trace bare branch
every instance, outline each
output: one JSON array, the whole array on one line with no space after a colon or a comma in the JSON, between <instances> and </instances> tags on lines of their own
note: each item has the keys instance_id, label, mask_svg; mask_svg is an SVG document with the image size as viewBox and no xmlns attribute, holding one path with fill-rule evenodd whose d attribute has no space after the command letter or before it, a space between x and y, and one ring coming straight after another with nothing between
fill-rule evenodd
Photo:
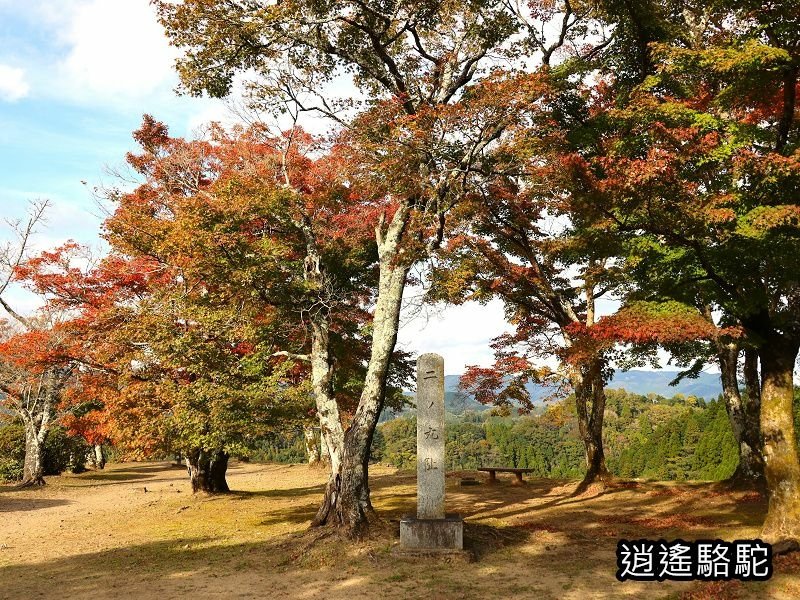
<instances>
[{"instance_id":1,"label":"bare branch","mask_svg":"<svg viewBox=\"0 0 800 600\"><path fill-rule=\"evenodd\" d=\"M6 221L17 237L17 244L6 243L0 251L0 262L6 271L0 283L0 304L8 314L25 327L31 329L31 322L11 307L3 296L13 279L17 268L26 260L31 238L35 231L36 225L43 221L45 212L50 204L48 200L41 200L30 203L28 220L23 225L22 221Z\"/></svg>"}]
</instances>

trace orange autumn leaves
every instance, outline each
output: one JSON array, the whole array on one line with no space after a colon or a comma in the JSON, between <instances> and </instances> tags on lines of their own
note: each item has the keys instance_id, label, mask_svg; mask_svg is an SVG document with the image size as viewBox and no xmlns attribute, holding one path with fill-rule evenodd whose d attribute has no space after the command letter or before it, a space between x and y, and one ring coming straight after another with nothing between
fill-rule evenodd
<instances>
[{"instance_id":1,"label":"orange autumn leaves","mask_svg":"<svg viewBox=\"0 0 800 600\"><path fill-rule=\"evenodd\" d=\"M667 302L633 302L621 308L614 314L600 318L594 326L587 328L577 324L569 327L575 333L597 342L617 342L633 344L675 344L697 340L712 340L722 336L737 338L743 334L740 327L718 327L707 319L696 309L678 302Z\"/></svg>"}]
</instances>

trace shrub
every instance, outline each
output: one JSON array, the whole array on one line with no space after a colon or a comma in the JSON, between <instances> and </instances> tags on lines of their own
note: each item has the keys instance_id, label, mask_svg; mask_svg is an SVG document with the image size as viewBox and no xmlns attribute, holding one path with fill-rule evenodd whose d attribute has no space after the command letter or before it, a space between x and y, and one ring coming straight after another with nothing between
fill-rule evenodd
<instances>
[{"instance_id":1,"label":"shrub","mask_svg":"<svg viewBox=\"0 0 800 600\"><path fill-rule=\"evenodd\" d=\"M85 470L86 457L89 447L82 438L68 435L66 429L60 426L55 426L49 431L44 443L43 454L43 466L45 475L57 475L67 470L77 473ZM25 434L24 427L19 421L0 426L0 481L17 481L22 480L25 454Z\"/></svg>"},{"instance_id":2,"label":"shrub","mask_svg":"<svg viewBox=\"0 0 800 600\"><path fill-rule=\"evenodd\" d=\"M74 473L79 473L85 471L86 458L89 447L82 438L68 435L67 430L60 426L55 426L48 433L44 446L44 475L58 475L63 472L69 470Z\"/></svg>"},{"instance_id":3,"label":"shrub","mask_svg":"<svg viewBox=\"0 0 800 600\"><path fill-rule=\"evenodd\" d=\"M22 479L24 462L25 448L25 434L23 425L19 423L10 423L0 427L0 480L5 481L17 481Z\"/></svg>"}]
</instances>

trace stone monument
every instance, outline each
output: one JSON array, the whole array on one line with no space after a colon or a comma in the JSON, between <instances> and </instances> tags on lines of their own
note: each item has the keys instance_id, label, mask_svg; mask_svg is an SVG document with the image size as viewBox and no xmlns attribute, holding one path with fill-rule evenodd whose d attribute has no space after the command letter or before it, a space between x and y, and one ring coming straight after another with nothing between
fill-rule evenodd
<instances>
[{"instance_id":1,"label":"stone monument","mask_svg":"<svg viewBox=\"0 0 800 600\"><path fill-rule=\"evenodd\" d=\"M416 550L459 551L463 549L463 520L457 515L445 515L444 508L445 486L445 419L444 396L444 362L442 357L436 354L424 354L419 357L417 363L417 512L416 516L407 516L400 520L400 540L403 547Z\"/></svg>"}]
</instances>

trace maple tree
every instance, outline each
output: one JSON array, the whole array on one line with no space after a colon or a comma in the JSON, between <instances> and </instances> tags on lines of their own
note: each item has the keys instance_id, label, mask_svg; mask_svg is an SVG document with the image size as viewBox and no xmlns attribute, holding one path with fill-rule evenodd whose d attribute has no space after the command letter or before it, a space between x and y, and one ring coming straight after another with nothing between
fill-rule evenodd
<instances>
[{"instance_id":1,"label":"maple tree","mask_svg":"<svg viewBox=\"0 0 800 600\"><path fill-rule=\"evenodd\" d=\"M141 150L127 158L140 184L132 191L112 191L115 210L103 227L112 253L94 266L78 268L74 243L23 261L24 252L5 252L9 270L0 301L22 330L8 330L0 347L4 401L24 418L31 458L25 481L41 482L36 455L58 406L71 410L63 422L94 444L110 439L136 457L178 449L187 457L194 491L225 492L227 460L266 431L300 423L308 433L317 420L332 470L313 525L332 524L364 536L374 515L369 492L369 454L379 415L411 373L396 345L401 304L414 267L433 261L431 298L459 302L501 297L515 332L495 340L496 364L469 370L462 383L482 401L531 408L525 385L532 381L566 382L575 393L578 428L587 461L583 485L608 478L603 449L605 386L615 359L631 362L666 347L691 376L712 360L720 366L726 408L739 449L739 473L750 479L764 473L771 503L762 536L785 547L800 540L800 471L792 419L793 369L800 345L797 269L799 152L796 101L800 68L799 13L792 3L603 1L339 2L184 0L154 2L171 41L184 51L177 64L184 92L225 96L238 75L254 76L247 86L252 106L292 118L292 126L276 134L261 125L227 131L214 125L204 140L177 139L150 116L134 134ZM2 296L14 277L47 299L46 310L34 319L15 313ZM337 128L329 138L315 138L296 126L301 114L315 112ZM598 299L614 291L625 303L615 315L598 320ZM358 92L330 93L347 78ZM560 362L553 372L536 364L553 356ZM739 390L738 373L742 353L746 395ZM614 350L619 342L633 345L624 358Z\"/></svg>"},{"instance_id":2,"label":"maple tree","mask_svg":"<svg viewBox=\"0 0 800 600\"><path fill-rule=\"evenodd\" d=\"M592 332L593 338L611 340L633 345L627 350L637 357L636 361L650 360L656 362L656 352L659 347L667 350L676 364L684 369L673 381L675 385L683 379L696 377L706 365L715 365L720 370L720 382L731 427L738 446L739 463L730 483L744 486L760 486L763 482L763 461L760 438L760 386L756 348L747 338L741 326L716 318L711 304L701 304L710 299L698 294L698 288L687 286L671 293L672 300L662 299L654 302L636 298L647 298L653 289L643 286L627 292L625 306L614 315L603 317ZM740 379L744 380L744 395L740 387ZM679 294L682 300L674 300Z\"/></svg>"},{"instance_id":3,"label":"maple tree","mask_svg":"<svg viewBox=\"0 0 800 600\"><path fill-rule=\"evenodd\" d=\"M21 419L25 430L25 456L21 486L44 485L43 472L43 446L49 432L60 416L64 391L72 382L76 365L70 359L64 348L66 337L60 320L57 315L43 313L26 317L26 331L14 331L6 328L0 347L0 389L4 396L2 402L3 408Z\"/></svg>"},{"instance_id":4,"label":"maple tree","mask_svg":"<svg viewBox=\"0 0 800 600\"><path fill-rule=\"evenodd\" d=\"M523 3L480 0L466 4L447 2L391 2L380 6L365 2L281 2L270 6L257 2L232 3L209 0L192 0L182 3L156 2L167 35L185 51L177 66L185 91L222 97L229 92L235 75L251 68L258 76L250 86L253 102L263 108L302 112L316 111L342 127L354 172L350 175L376 206L371 219L378 251L379 283L374 305L371 354L358 407L345 435L342 468L336 489L329 488L315 524L344 525L351 535L363 535L374 512L369 499L368 458L370 444L383 404L389 363L396 340L402 295L412 266L425 259L442 242L448 213L472 183L471 174L488 149L515 120L515 102L505 106L490 93L503 87L472 85L486 77L491 63L499 58L520 59L525 52L540 51L549 58L584 31L590 9L572 10L570 3ZM345 98L326 95L326 86L345 75L369 98L363 106ZM544 24L554 24L555 40L549 43L541 36ZM515 86L514 76L506 77L506 89ZM567 17L562 19L561 6L570 7Z\"/></svg>"},{"instance_id":5,"label":"maple tree","mask_svg":"<svg viewBox=\"0 0 800 600\"><path fill-rule=\"evenodd\" d=\"M495 151L483 184L460 205L460 227L454 233L433 274L430 299L460 303L469 300L501 299L514 332L494 339L495 363L491 368L469 367L459 386L482 402L528 410L534 408L525 385L531 382L548 383L560 392L570 387L575 393L579 432L585 449L586 473L581 489L596 481L610 480L604 457L602 431L605 402L604 385L611 373L607 346L585 332L595 324L598 299L613 289L615 270L575 233L580 225L571 213L569 193L560 182L561 158L572 149L563 131L581 117L584 102L579 91L567 84L557 68L543 77L541 101L522 107L519 130ZM555 356L561 365L554 370L541 364Z\"/></svg>"},{"instance_id":6,"label":"maple tree","mask_svg":"<svg viewBox=\"0 0 800 600\"><path fill-rule=\"evenodd\" d=\"M742 328L744 344L757 349L760 371L760 422L765 476L771 505L761 535L786 547L800 539L800 474L792 415L793 370L800 343L797 315L797 240L798 122L796 108L798 64L797 27L800 15L792 3L761 4L724 2L695 8L691 35L662 41L647 47L658 68L627 89L624 104L608 102L594 154L573 157L568 166L575 196L583 199L582 211L595 217L598 230L610 231L625 241L628 267L649 300L673 299L686 302L692 311L707 305L728 324Z\"/></svg>"},{"instance_id":7,"label":"maple tree","mask_svg":"<svg viewBox=\"0 0 800 600\"><path fill-rule=\"evenodd\" d=\"M86 327L82 327L74 320L69 327L72 336L78 343L72 345L69 350L70 358L78 364L72 384L64 390L62 401L63 415L59 420L60 425L64 427L68 436L82 440L88 449L86 460L95 468L101 470L105 468L107 458L104 446L114 446L114 429L110 413L106 409L110 390L108 374L103 372L98 365L90 365L81 360L87 356L85 343L89 338Z\"/></svg>"},{"instance_id":8,"label":"maple tree","mask_svg":"<svg viewBox=\"0 0 800 600\"><path fill-rule=\"evenodd\" d=\"M230 452L243 449L263 426L288 419L294 410L312 411L306 400L311 386L331 463L336 468L341 452L342 425L339 405L354 393L347 380L360 366L360 328L369 318L364 308L374 273L374 258L357 237L331 233L340 216L337 207L352 194L335 179L336 163L305 157L315 142L297 129L276 138L257 127L230 135L214 127L211 140L190 142L170 136L164 126L147 116L135 135L143 153L128 156L128 162L145 181L132 192L116 195L118 207L104 225L113 253L94 271L77 278L59 254L31 266L37 285L82 312L95 330L118 342L94 360L116 376L115 428L129 431L128 436L118 432L114 439L149 454L167 443L185 453L195 489L227 491L224 474ZM330 351L346 347L350 352L340 351L338 375Z\"/></svg>"},{"instance_id":9,"label":"maple tree","mask_svg":"<svg viewBox=\"0 0 800 600\"><path fill-rule=\"evenodd\" d=\"M131 192L111 194L118 207L104 224L113 252L92 269L81 271L70 260L78 249L73 243L26 262L24 275L36 290L51 297L53 305L79 312L84 330L83 360L102 372L92 384L103 397L105 423L115 442L135 457L176 450L186 455L194 490L227 492L224 475L230 453L242 451L267 428L284 428L300 420L305 427L314 416L320 420L324 447L335 474L341 454L342 423L361 388L357 381L367 348L360 331L370 321L366 308L375 279L374 252L364 246L361 221L338 208L358 198L338 180L336 159L309 159L317 143L298 129L273 137L261 125L229 134L215 126L208 140L189 141L170 137L165 127L147 115L135 136L143 152L129 155L128 162L144 182ZM401 353L395 353L386 399L395 406L402 399L399 390L409 372Z\"/></svg>"}]
</instances>

